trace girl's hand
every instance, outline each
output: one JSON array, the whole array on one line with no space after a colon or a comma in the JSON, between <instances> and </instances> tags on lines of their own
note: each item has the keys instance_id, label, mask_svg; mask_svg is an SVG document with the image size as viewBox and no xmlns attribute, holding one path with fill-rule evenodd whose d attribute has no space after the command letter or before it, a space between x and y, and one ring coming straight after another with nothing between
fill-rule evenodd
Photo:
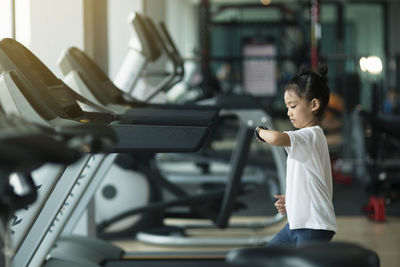
<instances>
[{"instance_id":1,"label":"girl's hand","mask_svg":"<svg viewBox=\"0 0 400 267\"><path fill-rule=\"evenodd\" d=\"M285 199L285 195L274 195L274 196L277 200L275 201L274 206L276 207L277 211L283 215L287 214L286 213Z\"/></svg>"}]
</instances>

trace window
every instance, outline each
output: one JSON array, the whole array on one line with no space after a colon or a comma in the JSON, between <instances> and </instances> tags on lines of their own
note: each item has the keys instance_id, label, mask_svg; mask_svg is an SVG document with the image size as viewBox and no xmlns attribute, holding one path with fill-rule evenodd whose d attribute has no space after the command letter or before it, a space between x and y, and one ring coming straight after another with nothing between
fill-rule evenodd
<instances>
[{"instance_id":1,"label":"window","mask_svg":"<svg viewBox=\"0 0 400 267\"><path fill-rule=\"evenodd\" d=\"M8 37L14 37L14 25L13 21L14 15L13 0L1 0L0 3L0 39Z\"/></svg>"}]
</instances>

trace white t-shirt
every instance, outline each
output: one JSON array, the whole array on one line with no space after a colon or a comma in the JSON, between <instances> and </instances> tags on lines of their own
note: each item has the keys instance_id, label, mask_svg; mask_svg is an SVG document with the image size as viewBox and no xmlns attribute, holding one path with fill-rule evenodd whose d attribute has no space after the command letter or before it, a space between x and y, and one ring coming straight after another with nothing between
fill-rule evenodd
<instances>
[{"instance_id":1,"label":"white t-shirt","mask_svg":"<svg viewBox=\"0 0 400 267\"><path fill-rule=\"evenodd\" d=\"M333 193L332 177L330 159L327 141L322 129L318 126L314 126L292 131L285 132L290 136L291 147L285 147L288 154L287 163L286 188L286 211L290 229L298 229L302 228L337 231L336 221L334 209L332 201Z\"/></svg>"}]
</instances>

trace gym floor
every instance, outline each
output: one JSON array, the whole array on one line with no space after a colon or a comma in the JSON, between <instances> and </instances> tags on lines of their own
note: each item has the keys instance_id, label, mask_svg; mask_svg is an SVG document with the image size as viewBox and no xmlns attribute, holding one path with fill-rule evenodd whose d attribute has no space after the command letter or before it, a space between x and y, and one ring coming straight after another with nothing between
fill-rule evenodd
<instances>
[{"instance_id":1,"label":"gym floor","mask_svg":"<svg viewBox=\"0 0 400 267\"><path fill-rule=\"evenodd\" d=\"M399 251L400 245L400 217L396 216L388 216L386 222L373 222L369 220L364 216L337 216L338 231L334 238L334 241L342 241L356 243L373 250L379 255L382 267L396 267L400 266L400 255ZM223 251L229 251L235 247L193 247L155 246L133 241L114 241L113 243L123 248L128 252L135 252L139 257L141 253L154 253L158 252L163 253L170 252L174 253L179 252L210 251L208 252ZM252 237L273 234L280 230L286 222L284 221L276 225L259 231L239 230L192 230L191 234L221 236L245 236ZM265 220L267 217L248 217L243 216L233 218L233 221L238 221L243 222L250 221ZM168 223L178 223L181 221L168 221Z\"/></svg>"}]
</instances>

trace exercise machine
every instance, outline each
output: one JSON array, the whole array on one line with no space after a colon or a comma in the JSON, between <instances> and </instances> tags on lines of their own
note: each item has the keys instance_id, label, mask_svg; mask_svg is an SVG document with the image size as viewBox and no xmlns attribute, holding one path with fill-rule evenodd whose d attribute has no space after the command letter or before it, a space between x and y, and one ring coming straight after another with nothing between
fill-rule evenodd
<instances>
[{"instance_id":1,"label":"exercise machine","mask_svg":"<svg viewBox=\"0 0 400 267\"><path fill-rule=\"evenodd\" d=\"M267 113L261 109L259 104L255 98L249 95L225 96L204 105L188 105L192 109L214 106L221 110L220 114L234 115L240 119L241 124L237 138L237 145L235 150L232 154L230 163L231 169L228 175L228 184L236 184L233 188L228 187L223 200L224 204L219 211L207 211L213 218L214 224L221 228L227 227L229 218L234 208L231 203L240 189L241 179L252 139L252 130L256 125L267 123L269 128L274 129L271 119ZM121 111L123 91L114 85L94 62L79 49L73 47L64 51L59 61L60 68L64 74L66 83L89 99L107 107L119 106ZM153 55L141 55L149 61L160 54L155 47L156 43L150 36L150 27L155 31L155 26L147 27L145 21L139 14L134 14L132 24L136 28L136 32L140 33L141 47L150 47L142 52ZM105 219L99 226L101 233L106 228L126 217L142 212L142 209L127 210L120 205L131 206L129 202L123 200L123 195L115 202L113 210L122 210L120 214L110 218L108 214L98 216ZM278 183L279 191L283 192L286 156L282 148L272 147L272 151L278 174ZM179 238L175 236L170 239L164 237L159 239L166 243L177 244L199 244L196 242L216 244L224 241L213 239L200 239ZM136 182L127 176L120 185L116 185L117 191L130 190ZM154 242L155 239L144 233L136 236L146 242ZM282 216L278 214L270 221L266 221L264 226L268 226L281 220ZM248 227L261 228L262 224L250 224L245 226L241 225L236 227ZM117 235L124 235L135 230L123 230ZM252 240L244 239L240 240L235 239L235 242L256 242ZM106 204L105 196L99 195L102 205ZM122 107L133 106L132 102L126 101ZM133 76L141 76L132 69L129 73ZM105 180L104 187L113 182ZM129 53L139 53L139 50L133 50ZM180 108L187 108L187 105L180 105ZM179 58L178 54L169 56ZM231 244L234 240L225 240ZM113 97L107 92L113 92ZM140 107L147 104L140 103ZM111 238L116 236L110 233ZM159 42L163 41L158 37ZM131 108L128 112L135 109Z\"/></svg>"},{"instance_id":2,"label":"exercise machine","mask_svg":"<svg viewBox=\"0 0 400 267\"><path fill-rule=\"evenodd\" d=\"M374 113L355 108L351 117L353 126L352 130L355 159L356 177L361 178L366 190L368 197L368 202L363 208L363 210L371 220L378 221L386 221L386 206L391 203L398 201L400 192L399 181L400 170L399 159L400 144L399 142L400 130L398 126L400 122L400 118L398 115L388 114Z\"/></svg>"},{"instance_id":3,"label":"exercise machine","mask_svg":"<svg viewBox=\"0 0 400 267\"><path fill-rule=\"evenodd\" d=\"M63 229L73 229L69 225L75 225L76 221L70 220L81 216L98 184L111 163L115 154L108 153L140 151L148 152L157 151L175 152L193 151L199 148L206 138L208 131L208 127L188 127L153 125L133 125L117 123L109 124L114 118L114 114L85 112L80 108L74 95L69 93L68 87L60 80L55 77L30 51L14 40L10 39L3 39L0 43L0 101L7 114L15 114L40 124L56 127L67 126L94 127L96 131L111 127L116 136L117 142L106 154L87 155L75 164L59 168L47 169L37 177L45 180L40 200L35 208L31 208L19 219L26 224L19 223L13 231L18 234L14 235L16 244L13 259L13 266L39 266L44 262L51 248ZM74 257L65 251L65 256L59 255L59 259L63 257L67 261L73 261ZM113 252L122 250L106 248L105 251ZM87 240L88 244L101 242ZM77 243L73 242L68 246L73 248ZM170 135L169 140L164 139L165 135ZM78 243L86 244L83 240L79 239ZM109 254L103 252L102 257ZM173 142L177 143L174 149ZM89 102L81 98L82 101Z\"/></svg>"},{"instance_id":4,"label":"exercise machine","mask_svg":"<svg viewBox=\"0 0 400 267\"><path fill-rule=\"evenodd\" d=\"M247 158L252 137L252 130L255 125L267 123L270 128L274 128L268 114L261 109L257 100L249 95L242 96L225 96L213 101L208 105L180 105L180 108L202 109L214 106L221 110L220 114L233 114L240 119L241 123L237 140L237 146L231 157L231 169L228 175L228 184L238 184L231 188L227 188L224 199L225 204L213 217L214 224L221 228L227 227L229 218L234 207L229 206L232 201L231 196L237 194L240 189L240 181ZM89 57L77 48L73 47L64 51L59 61L60 68L64 74L66 83L89 99L100 105L116 109L117 104L120 111L129 113L140 102L139 106L151 106L155 105L141 102L121 101L126 94L113 83ZM148 61L140 61L136 64L146 64L160 55L159 47L157 50L156 44L164 41L160 37L156 43L154 39L156 29L149 19L142 18L139 14L131 15L131 23L140 37L140 42L143 52L133 49L129 53L142 53L142 57ZM114 203L113 211L121 210L120 214L110 218L110 214L102 214L98 217L105 219L99 226L100 233L113 224L127 217L143 211L143 209L137 209L129 210L130 203L126 201L123 195ZM282 192L284 184L285 162L286 158L283 149L273 147L272 151L278 174L278 190ZM125 179L118 185L106 179L100 192L111 183L116 187L118 191L124 190L119 188L132 188L136 182L127 175ZM193 240L185 238L172 237L167 243L186 245L186 239L191 244L197 244L198 239ZM164 48L164 52L169 54L170 58L179 58L177 53L173 54L176 48L168 50L166 46L172 46L171 41L159 46ZM121 230L117 235L110 234L109 237L123 236L138 229L133 226L133 230ZM265 222L264 227L280 221L283 217L278 214L272 220ZM99 202L103 205L110 201L103 195L98 195ZM236 227L247 227L262 228L261 224L240 225ZM223 241L212 239L208 241L202 237L201 242L217 243ZM136 68L128 72L132 76L140 76L140 73L135 73ZM140 234L136 237L147 239L148 234ZM255 242L247 239L240 241L235 238L236 242ZM134 106L126 112L126 106ZM232 240L227 240L226 243L232 243ZM164 236L161 240L167 240ZM180 62L177 59L173 62ZM138 80L136 78L129 81ZM150 34L151 30L155 33ZM231 194L232 190L236 193ZM167 87L163 86L163 90ZM179 105L171 105L175 107ZM151 240L156 240L150 237Z\"/></svg>"},{"instance_id":5,"label":"exercise machine","mask_svg":"<svg viewBox=\"0 0 400 267\"><path fill-rule=\"evenodd\" d=\"M0 111L0 156L1 160L0 167L0 185L1 195L0 200L1 228L1 266L10 266L12 253L11 235L16 234L10 228L21 223L21 219L15 214L20 210L27 210L30 205L38 198L38 193L40 185L36 185L32 179L31 172L36 169L47 163L60 164L70 164L79 159L93 143L94 139L89 140L88 138L74 137L57 133L49 128L30 123L15 116L7 116Z\"/></svg>"}]
</instances>

